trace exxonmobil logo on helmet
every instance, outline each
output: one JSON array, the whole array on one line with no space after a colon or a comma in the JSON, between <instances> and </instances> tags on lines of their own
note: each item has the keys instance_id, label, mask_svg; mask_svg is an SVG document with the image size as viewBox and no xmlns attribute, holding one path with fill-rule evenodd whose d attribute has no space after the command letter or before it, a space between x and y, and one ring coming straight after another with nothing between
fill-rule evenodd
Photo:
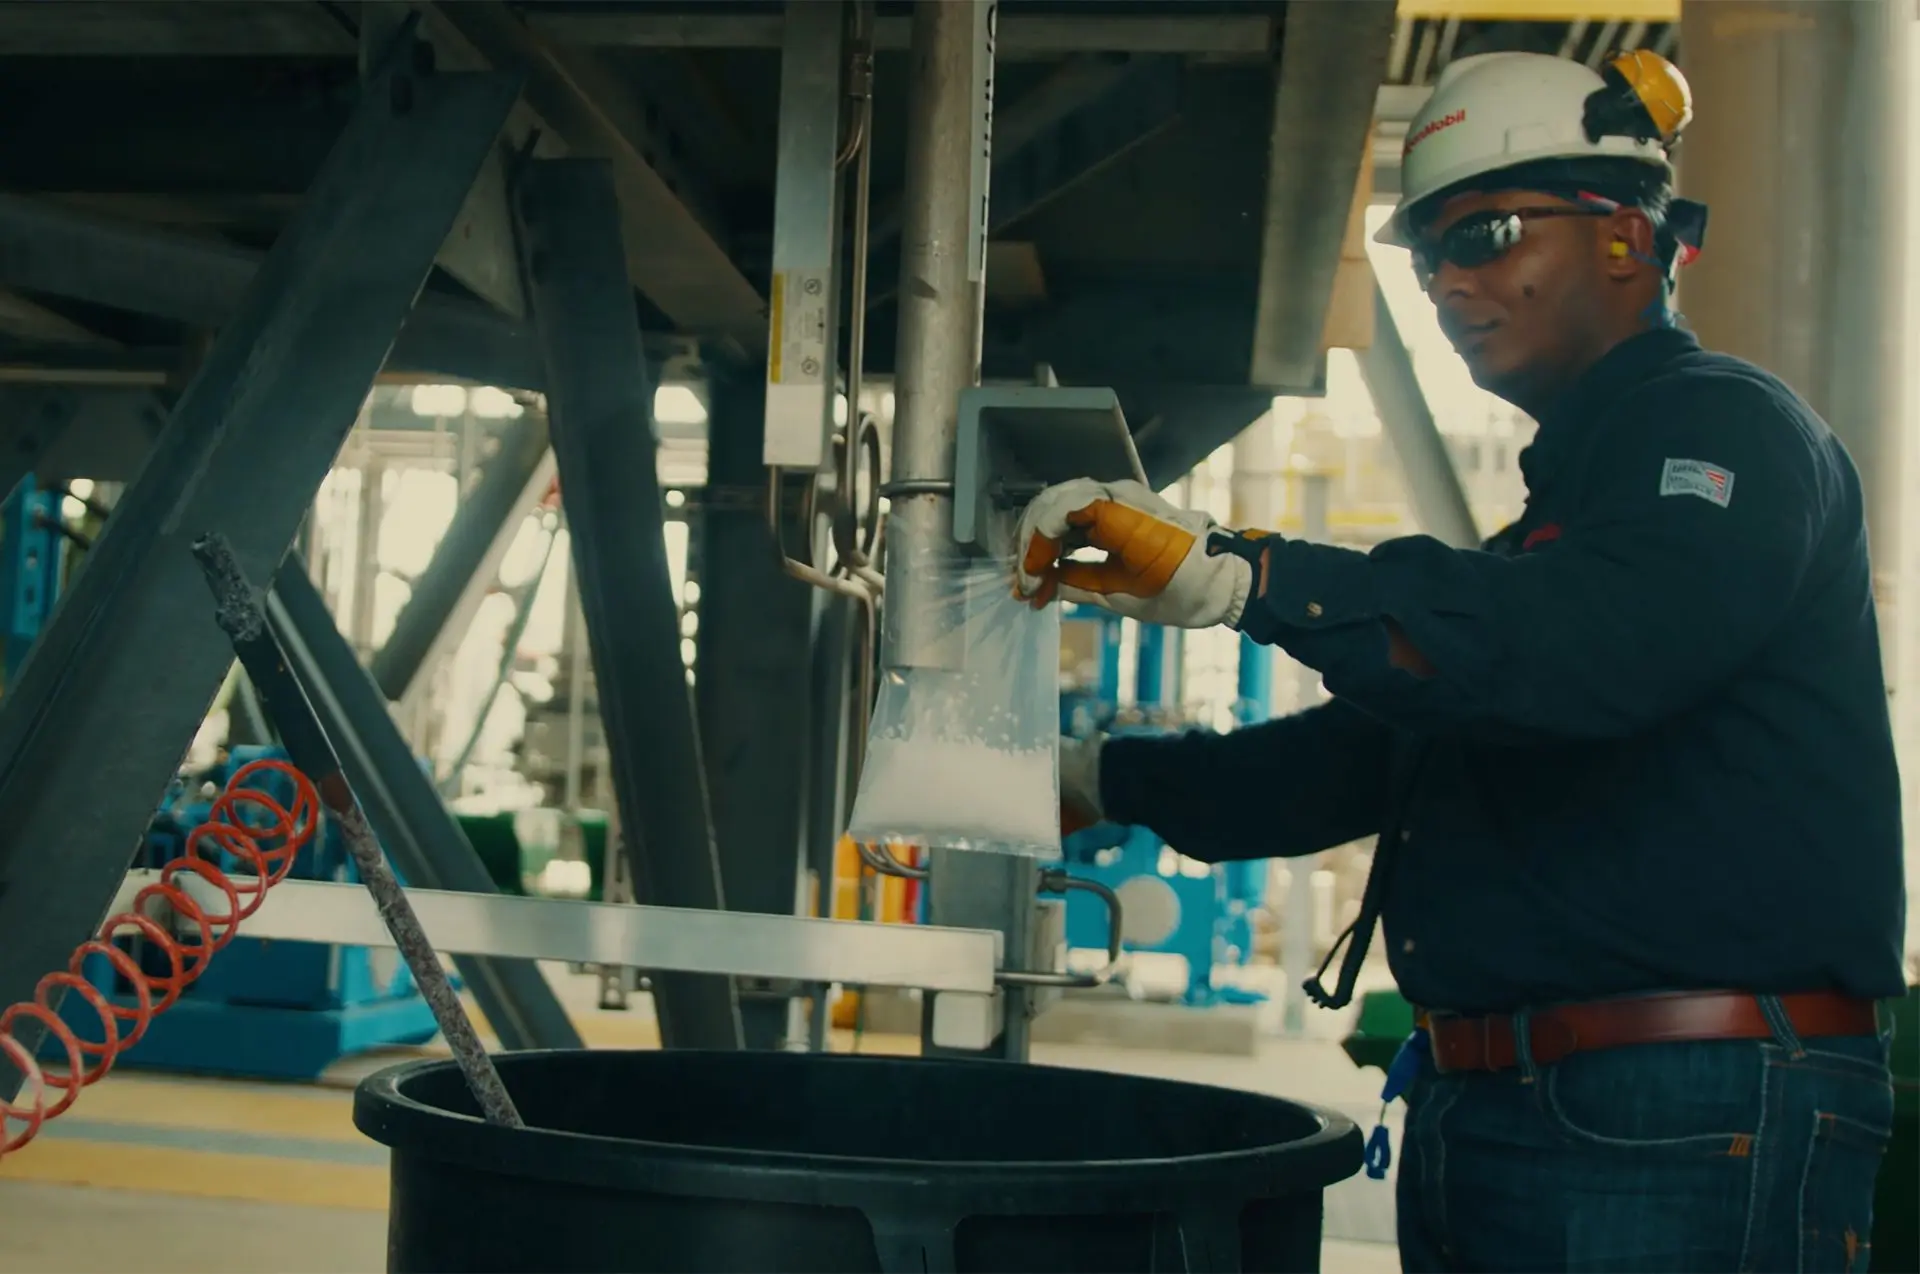
<instances>
[{"instance_id":1,"label":"exxonmobil logo on helmet","mask_svg":"<svg viewBox=\"0 0 1920 1274\"><path fill-rule=\"evenodd\" d=\"M1466 115L1466 109L1462 108L1432 120L1408 137L1403 147L1403 159L1418 145L1436 133L1463 122Z\"/></svg>"}]
</instances>

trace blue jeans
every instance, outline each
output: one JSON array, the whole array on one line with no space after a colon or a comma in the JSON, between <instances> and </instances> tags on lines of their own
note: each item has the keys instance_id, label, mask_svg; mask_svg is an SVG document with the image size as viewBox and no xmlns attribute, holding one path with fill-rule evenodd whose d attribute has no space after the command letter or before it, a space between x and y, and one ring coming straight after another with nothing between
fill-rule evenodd
<instances>
[{"instance_id":1,"label":"blue jeans","mask_svg":"<svg viewBox=\"0 0 1920 1274\"><path fill-rule=\"evenodd\" d=\"M1549 1067L1527 1063L1513 1072L1439 1075L1429 1066L1409 1091L1397 1187L1399 1246L1404 1271L1846 1271L1868 1269L1874 1185L1891 1127L1893 1099L1884 1038L1794 1039L1789 1031L1776 1040L1654 1044L1577 1054Z\"/></svg>"}]
</instances>

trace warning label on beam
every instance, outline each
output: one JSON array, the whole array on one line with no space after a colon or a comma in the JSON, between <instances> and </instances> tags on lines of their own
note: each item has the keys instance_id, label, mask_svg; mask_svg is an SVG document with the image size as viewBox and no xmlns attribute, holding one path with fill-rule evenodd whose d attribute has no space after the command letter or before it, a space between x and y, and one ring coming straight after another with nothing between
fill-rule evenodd
<instances>
[{"instance_id":1,"label":"warning label on beam","mask_svg":"<svg viewBox=\"0 0 1920 1274\"><path fill-rule=\"evenodd\" d=\"M824 384L827 376L829 295L826 272L787 270L773 275L770 303L769 383L790 385Z\"/></svg>"}]
</instances>

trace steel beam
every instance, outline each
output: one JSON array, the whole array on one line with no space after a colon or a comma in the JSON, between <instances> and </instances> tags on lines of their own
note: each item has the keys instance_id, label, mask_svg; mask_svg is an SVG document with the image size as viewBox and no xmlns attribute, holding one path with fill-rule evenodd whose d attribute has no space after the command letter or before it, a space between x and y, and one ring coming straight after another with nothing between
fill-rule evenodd
<instances>
[{"instance_id":1,"label":"steel beam","mask_svg":"<svg viewBox=\"0 0 1920 1274\"><path fill-rule=\"evenodd\" d=\"M116 343L35 301L9 290L0 289L0 334L16 340L55 345L74 345L98 348L114 348Z\"/></svg>"},{"instance_id":2,"label":"steel beam","mask_svg":"<svg viewBox=\"0 0 1920 1274\"><path fill-rule=\"evenodd\" d=\"M1179 280L1057 282L1049 285L1055 299L1029 311L988 309L982 374L989 379L1030 380L1036 364L1053 365L1062 384L1173 383L1245 387L1251 332L1249 320L1255 301L1253 280L1244 276L1192 276ZM895 333L883 323L874 331L870 366L884 368L897 366ZM1271 393L1318 393L1318 364L1301 381L1259 386Z\"/></svg>"},{"instance_id":3,"label":"steel beam","mask_svg":"<svg viewBox=\"0 0 1920 1274\"><path fill-rule=\"evenodd\" d=\"M163 318L203 328L218 328L234 320L262 268L263 254L237 246L84 214L16 195L0 194L0 284ZM522 322L475 304L426 294L410 312L387 361L390 369L418 370L512 388L540 389L539 366L529 327Z\"/></svg>"},{"instance_id":4,"label":"steel beam","mask_svg":"<svg viewBox=\"0 0 1920 1274\"><path fill-rule=\"evenodd\" d=\"M199 0L130 4L120 0L62 0L58 3L0 3L0 57L193 56L200 57L351 56L355 48L352 34L322 4L287 4L284 0L223 3L216 9Z\"/></svg>"},{"instance_id":5,"label":"steel beam","mask_svg":"<svg viewBox=\"0 0 1920 1274\"><path fill-rule=\"evenodd\" d=\"M1182 478L1220 447L1231 442L1272 406L1273 391L1240 386L1162 385L1115 386L1150 485L1159 490Z\"/></svg>"},{"instance_id":6,"label":"steel beam","mask_svg":"<svg viewBox=\"0 0 1920 1274\"><path fill-rule=\"evenodd\" d=\"M159 439L0 709L0 934L0 1003L28 999L42 974L65 966L73 948L97 923L231 661L188 546L201 534L224 532L248 574L269 579L288 549L519 90L511 74L419 77L398 58L342 135L308 198L257 273L246 298L213 345Z\"/></svg>"},{"instance_id":7,"label":"steel beam","mask_svg":"<svg viewBox=\"0 0 1920 1274\"><path fill-rule=\"evenodd\" d=\"M482 299L513 316L525 316L525 306L514 247L508 198L507 157L518 149L521 137L514 135L510 147L504 136L495 143L437 260L440 267ZM380 52L408 21L413 7L402 0L363 0L360 6L359 50L362 78L370 75ZM483 68L437 63L446 69L470 70Z\"/></svg>"},{"instance_id":8,"label":"steel beam","mask_svg":"<svg viewBox=\"0 0 1920 1274\"><path fill-rule=\"evenodd\" d=\"M337 625L301 559L291 556L276 576L265 606L268 622L385 850L410 887L452 890L474 895L498 894L497 887L402 736L382 696ZM509 1049L581 1047L580 1038L538 967L530 962L465 956L458 961L461 973L496 1034Z\"/></svg>"},{"instance_id":9,"label":"steel beam","mask_svg":"<svg viewBox=\"0 0 1920 1274\"><path fill-rule=\"evenodd\" d=\"M531 409L499 431L497 451L485 465L473 490L463 495L452 520L395 621L392 632L370 661L372 677L387 700L402 700L446 633L462 633L496 578L500 562L525 516L545 493L554 473L546 417Z\"/></svg>"},{"instance_id":10,"label":"steel beam","mask_svg":"<svg viewBox=\"0 0 1920 1274\"><path fill-rule=\"evenodd\" d=\"M1257 59L1271 54L1275 22L1271 13L1208 14L1204 16L1127 16L1095 12L1084 15L1009 12L1000 19L996 55L1007 60L1040 59L1087 52L1165 54ZM531 27L561 44L658 49L778 48L782 41L784 18L776 13L654 13L532 8L527 17ZM884 15L876 22L875 45L881 51L903 51L909 46L910 18Z\"/></svg>"},{"instance_id":11,"label":"steel beam","mask_svg":"<svg viewBox=\"0 0 1920 1274\"><path fill-rule=\"evenodd\" d=\"M1085 57L1076 59L995 116L987 225L989 236L997 236L1075 188L1176 122L1180 115L1184 68L1177 57L1144 57L1121 61ZM868 248L870 308L876 308L897 296L902 205L898 202L875 220Z\"/></svg>"},{"instance_id":12,"label":"steel beam","mask_svg":"<svg viewBox=\"0 0 1920 1274\"><path fill-rule=\"evenodd\" d=\"M1421 530L1455 547L1476 547L1482 542L1467 495L1419 382L1412 358L1400 335L1384 293L1376 280L1374 284L1375 332L1369 348L1357 352L1361 372L1385 432L1401 464Z\"/></svg>"},{"instance_id":13,"label":"steel beam","mask_svg":"<svg viewBox=\"0 0 1920 1274\"><path fill-rule=\"evenodd\" d=\"M647 105L636 97L638 89L600 65L589 51L559 48L530 28L520 15L496 0L463 0L431 6L435 25L456 33L493 66L517 68L528 76L527 100L550 131L565 143L569 155L607 160L615 177L623 242L623 275L682 331L729 338L748 350L760 348L767 331L766 302L736 266L713 228L712 199L697 195L702 179L674 157L677 148L651 133Z\"/></svg>"},{"instance_id":14,"label":"steel beam","mask_svg":"<svg viewBox=\"0 0 1920 1274\"><path fill-rule=\"evenodd\" d=\"M735 910L792 915L800 903L808 767L814 590L783 571L762 504L714 505L703 510L696 700L725 897ZM766 399L759 367L716 368L709 380L709 489L764 489L760 458ZM742 999L746 1046L777 1049L787 1040L788 1002ZM804 530L790 527L789 540L800 543Z\"/></svg>"},{"instance_id":15,"label":"steel beam","mask_svg":"<svg viewBox=\"0 0 1920 1274\"><path fill-rule=\"evenodd\" d=\"M1295 384L1310 376L1318 363L1353 192L1369 155L1376 99L1385 74L1395 20L1395 0L1348 0L1341 4L1301 4L1289 6L1281 55L1277 66L1257 308L1248 382L1269 385Z\"/></svg>"},{"instance_id":16,"label":"steel beam","mask_svg":"<svg viewBox=\"0 0 1920 1274\"><path fill-rule=\"evenodd\" d=\"M1075 109L1054 114L1052 98L1021 111L1019 101L997 120L989 224L991 233L999 235L1157 135L1179 119L1184 68L1178 57L1141 57L1116 70L1110 81L1092 100Z\"/></svg>"},{"instance_id":17,"label":"steel beam","mask_svg":"<svg viewBox=\"0 0 1920 1274\"><path fill-rule=\"evenodd\" d=\"M0 386L0 499L31 472L46 481L63 481L78 477L129 481L137 471L166 418L165 408L150 391L128 388L24 384Z\"/></svg>"},{"instance_id":18,"label":"steel beam","mask_svg":"<svg viewBox=\"0 0 1920 1274\"><path fill-rule=\"evenodd\" d=\"M622 828L639 902L722 910L723 894L694 710L680 651L679 618L668 567L657 465L658 433L652 418L653 389L622 264L621 217L615 174L602 160L535 160L523 171L517 203L529 297L547 370L549 416L580 589ZM743 1030L734 988L726 979L700 975L662 974L655 979L655 999L663 1040L670 1047L740 1047Z\"/></svg>"}]
</instances>

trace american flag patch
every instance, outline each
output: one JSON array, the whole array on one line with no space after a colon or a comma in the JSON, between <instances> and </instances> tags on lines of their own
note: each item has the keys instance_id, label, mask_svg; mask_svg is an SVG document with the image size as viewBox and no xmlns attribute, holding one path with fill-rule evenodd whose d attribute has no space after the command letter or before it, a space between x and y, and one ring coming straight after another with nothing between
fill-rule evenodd
<instances>
[{"instance_id":1,"label":"american flag patch","mask_svg":"<svg viewBox=\"0 0 1920 1274\"><path fill-rule=\"evenodd\" d=\"M1700 497L1725 508L1730 502L1735 476L1732 471L1698 460L1668 458L1665 462L1659 492L1661 496L1691 495Z\"/></svg>"}]
</instances>

